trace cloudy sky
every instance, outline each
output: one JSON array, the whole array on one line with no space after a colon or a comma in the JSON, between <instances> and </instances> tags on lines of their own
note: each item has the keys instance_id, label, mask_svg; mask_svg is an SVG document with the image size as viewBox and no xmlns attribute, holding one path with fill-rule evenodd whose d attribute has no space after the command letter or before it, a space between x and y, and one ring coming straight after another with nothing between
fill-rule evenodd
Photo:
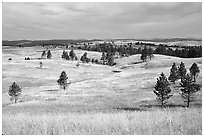
<instances>
[{"instance_id":1,"label":"cloudy sky","mask_svg":"<svg viewBox=\"0 0 204 137\"><path fill-rule=\"evenodd\" d=\"M3 40L32 39L30 40L41 39L79 39L84 38L88 39L99 38L145 38L143 39L160 38L185 37L202 38L202 3L151 3L147 2L143 3L134 2L102 3L89 3L91 2L83 3L43 3L17 3L4 3L2 7L2 22Z\"/></svg>"}]
</instances>

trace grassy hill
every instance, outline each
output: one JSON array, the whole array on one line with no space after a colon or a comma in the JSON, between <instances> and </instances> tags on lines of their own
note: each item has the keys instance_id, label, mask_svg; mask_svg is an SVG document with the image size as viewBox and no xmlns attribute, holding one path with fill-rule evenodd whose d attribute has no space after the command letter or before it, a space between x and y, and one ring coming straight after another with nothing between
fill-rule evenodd
<instances>
[{"instance_id":1,"label":"grassy hill","mask_svg":"<svg viewBox=\"0 0 204 137\"><path fill-rule=\"evenodd\" d=\"M156 96L153 92L157 77L163 72L168 76L171 65L175 62L178 66L182 60L188 70L194 62L197 63L201 71L197 79L198 83L202 83L202 58L185 59L161 55L157 55L150 61L146 63L140 63L140 55L135 55L127 57L116 59L116 66L112 67L104 65L92 64L93 63L85 64L81 63L79 68L76 67L77 61L67 61L61 59L62 49L51 49L53 59L38 60L44 48L39 47L15 48L7 47L3 47L2 52L2 102L3 106L2 110L3 116L3 132L6 134L160 134L177 134L178 130L182 134L201 134L201 114L202 96L200 91L196 102L192 103L192 111L184 108L182 108L183 102L178 92L180 91L178 80L175 85L171 85L173 95L168 104L171 108L165 110L165 112L158 106L158 102L155 100ZM18 104L12 104L7 93L9 87L14 81L21 86L23 91ZM56 82L59 76L62 71L66 71L70 84L67 90L61 90ZM156 131L148 130L148 125L144 125L145 122L153 122L149 128L154 126L154 121L159 126L163 119L167 128ZM189 130L187 125L185 125L185 119L178 121L181 117L189 118L194 115L195 128ZM86 51L89 58L95 58L100 59L102 53ZM169 122L164 116L170 116L176 124L175 131L169 128ZM80 50L75 51L79 59L85 51ZM164 115L160 122L154 120L155 117ZM40 60L43 62L43 69L38 68ZM27 56L31 56L34 60L23 60ZM140 119L141 126L133 124ZM113 132L109 131L107 125L112 126ZM10 126L21 123L18 127L13 128ZM179 112L179 115L174 119L175 112ZM14 60L7 61L10 56ZM179 124L181 125L183 131L180 131ZM41 120L45 123L39 126ZM155 116L147 120L151 115ZM101 126L95 123L101 123Z\"/></svg>"}]
</instances>

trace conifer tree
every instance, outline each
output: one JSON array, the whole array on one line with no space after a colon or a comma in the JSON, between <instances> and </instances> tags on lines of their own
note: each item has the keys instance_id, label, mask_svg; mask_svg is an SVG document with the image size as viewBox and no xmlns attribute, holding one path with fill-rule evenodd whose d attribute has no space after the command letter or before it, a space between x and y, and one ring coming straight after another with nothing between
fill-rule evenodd
<instances>
[{"instance_id":1,"label":"conifer tree","mask_svg":"<svg viewBox=\"0 0 204 137\"><path fill-rule=\"evenodd\" d=\"M162 75L158 78L157 79L157 83L154 88L155 88L154 92L157 96L158 101L161 103L162 107L164 106L164 105L167 101L172 95L170 94L171 92L171 90L169 86L169 83L166 77L163 72L159 75Z\"/></svg>"},{"instance_id":2,"label":"conifer tree","mask_svg":"<svg viewBox=\"0 0 204 137\"><path fill-rule=\"evenodd\" d=\"M51 59L52 55L50 50L48 50L47 54L47 58L50 59Z\"/></svg>"},{"instance_id":3,"label":"conifer tree","mask_svg":"<svg viewBox=\"0 0 204 137\"><path fill-rule=\"evenodd\" d=\"M86 51L83 55L83 57L82 55L80 60L84 63L84 62L88 62L89 59L87 57L87 53Z\"/></svg>"},{"instance_id":4,"label":"conifer tree","mask_svg":"<svg viewBox=\"0 0 204 137\"><path fill-rule=\"evenodd\" d=\"M183 62L181 62L180 67L179 65L178 72L179 78L181 78L185 76L187 71Z\"/></svg>"},{"instance_id":5,"label":"conifer tree","mask_svg":"<svg viewBox=\"0 0 204 137\"><path fill-rule=\"evenodd\" d=\"M144 63L145 62L147 61L148 51L147 47L145 45L145 47L141 52L141 61L142 59Z\"/></svg>"},{"instance_id":6,"label":"conifer tree","mask_svg":"<svg viewBox=\"0 0 204 137\"><path fill-rule=\"evenodd\" d=\"M177 67L175 63L173 63L172 68L170 70L170 76L168 78L169 81L174 83L175 85L175 81L178 80L178 71Z\"/></svg>"},{"instance_id":7,"label":"conifer tree","mask_svg":"<svg viewBox=\"0 0 204 137\"><path fill-rule=\"evenodd\" d=\"M58 80L57 81L57 82L60 86L62 88L65 90L68 84L67 81L68 78L65 71L62 71L60 76Z\"/></svg>"},{"instance_id":8,"label":"conifer tree","mask_svg":"<svg viewBox=\"0 0 204 137\"><path fill-rule=\"evenodd\" d=\"M109 52L107 54L107 62L109 66L111 66L115 65L114 58L113 57L113 53Z\"/></svg>"},{"instance_id":9,"label":"conifer tree","mask_svg":"<svg viewBox=\"0 0 204 137\"><path fill-rule=\"evenodd\" d=\"M194 79L194 82L196 82L196 75L200 72L199 68L196 63L193 63L189 70L190 70L190 72Z\"/></svg>"},{"instance_id":10,"label":"conifer tree","mask_svg":"<svg viewBox=\"0 0 204 137\"><path fill-rule=\"evenodd\" d=\"M65 59L66 57L66 52L67 51L63 50L62 57L62 59Z\"/></svg>"},{"instance_id":11,"label":"conifer tree","mask_svg":"<svg viewBox=\"0 0 204 137\"><path fill-rule=\"evenodd\" d=\"M39 64L39 68L42 69L43 65L43 63L41 61Z\"/></svg>"},{"instance_id":12,"label":"conifer tree","mask_svg":"<svg viewBox=\"0 0 204 137\"><path fill-rule=\"evenodd\" d=\"M185 75L185 76L181 78L181 82L180 84L182 88L181 87L181 92L180 94L184 100L184 102L188 103L187 104L187 108L188 107L190 106L190 102L194 101L196 97L196 94L195 94L199 89L200 91L200 85L195 83L193 80L193 77L190 75L189 74Z\"/></svg>"},{"instance_id":13,"label":"conifer tree","mask_svg":"<svg viewBox=\"0 0 204 137\"><path fill-rule=\"evenodd\" d=\"M73 48L69 53L69 55L72 61L76 56L76 55L73 50Z\"/></svg>"},{"instance_id":14,"label":"conifer tree","mask_svg":"<svg viewBox=\"0 0 204 137\"><path fill-rule=\"evenodd\" d=\"M104 51L103 53L102 51L102 56L100 60L104 61L103 62L103 65L105 65L106 58L107 58Z\"/></svg>"},{"instance_id":15,"label":"conifer tree","mask_svg":"<svg viewBox=\"0 0 204 137\"><path fill-rule=\"evenodd\" d=\"M46 56L46 51L43 51L41 55L41 58L45 58Z\"/></svg>"},{"instance_id":16,"label":"conifer tree","mask_svg":"<svg viewBox=\"0 0 204 137\"><path fill-rule=\"evenodd\" d=\"M12 100L16 100L15 101L16 104L19 97L20 93L21 95L22 89L22 88L14 82L13 83L9 88L9 92L8 93L11 98L11 102Z\"/></svg>"}]
</instances>

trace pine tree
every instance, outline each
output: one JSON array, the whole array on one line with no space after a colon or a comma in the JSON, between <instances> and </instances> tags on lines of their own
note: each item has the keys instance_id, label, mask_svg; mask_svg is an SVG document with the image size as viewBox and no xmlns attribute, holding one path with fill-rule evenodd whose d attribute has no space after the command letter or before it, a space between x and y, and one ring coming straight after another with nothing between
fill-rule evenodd
<instances>
[{"instance_id":1,"label":"pine tree","mask_svg":"<svg viewBox=\"0 0 204 137\"><path fill-rule=\"evenodd\" d=\"M148 50L148 52L147 52L150 59L151 61L152 57L154 57L153 53L153 49L149 47Z\"/></svg>"},{"instance_id":2,"label":"pine tree","mask_svg":"<svg viewBox=\"0 0 204 137\"><path fill-rule=\"evenodd\" d=\"M66 52L67 51L63 50L62 57L62 59L65 59L66 57Z\"/></svg>"},{"instance_id":3,"label":"pine tree","mask_svg":"<svg viewBox=\"0 0 204 137\"><path fill-rule=\"evenodd\" d=\"M48 50L47 54L47 58L50 59L51 59L52 55L50 50Z\"/></svg>"},{"instance_id":4,"label":"pine tree","mask_svg":"<svg viewBox=\"0 0 204 137\"><path fill-rule=\"evenodd\" d=\"M41 61L39 64L39 68L42 69L43 65L43 63Z\"/></svg>"},{"instance_id":5,"label":"pine tree","mask_svg":"<svg viewBox=\"0 0 204 137\"><path fill-rule=\"evenodd\" d=\"M21 95L22 89L22 88L14 82L13 83L9 88L9 92L8 93L10 97L11 95L11 101L14 100L15 100L15 102L16 104L19 97L20 93Z\"/></svg>"},{"instance_id":6,"label":"pine tree","mask_svg":"<svg viewBox=\"0 0 204 137\"><path fill-rule=\"evenodd\" d=\"M102 51L102 56L100 60L103 60L103 65L105 65L106 58L107 58L104 51L103 53Z\"/></svg>"},{"instance_id":7,"label":"pine tree","mask_svg":"<svg viewBox=\"0 0 204 137\"><path fill-rule=\"evenodd\" d=\"M178 80L178 71L177 67L175 63L173 63L172 68L170 70L170 76L168 78L169 81L174 83L175 85L175 81Z\"/></svg>"},{"instance_id":8,"label":"pine tree","mask_svg":"<svg viewBox=\"0 0 204 137\"><path fill-rule=\"evenodd\" d=\"M114 66L115 64L113 56L113 53L109 52L107 54L107 62L109 66Z\"/></svg>"},{"instance_id":9,"label":"pine tree","mask_svg":"<svg viewBox=\"0 0 204 137\"><path fill-rule=\"evenodd\" d=\"M178 72L179 78L181 78L185 76L187 71L183 62L181 62L180 67L179 65Z\"/></svg>"},{"instance_id":10,"label":"pine tree","mask_svg":"<svg viewBox=\"0 0 204 137\"><path fill-rule=\"evenodd\" d=\"M72 61L76 56L76 55L73 50L73 48L69 53L69 55Z\"/></svg>"},{"instance_id":11,"label":"pine tree","mask_svg":"<svg viewBox=\"0 0 204 137\"><path fill-rule=\"evenodd\" d=\"M87 53L86 51L83 55L83 57L82 55L80 60L84 63L84 62L88 62L89 59L87 57Z\"/></svg>"},{"instance_id":12,"label":"pine tree","mask_svg":"<svg viewBox=\"0 0 204 137\"><path fill-rule=\"evenodd\" d=\"M144 63L145 62L147 61L147 47L145 45L145 47L141 52L141 61L142 59Z\"/></svg>"},{"instance_id":13,"label":"pine tree","mask_svg":"<svg viewBox=\"0 0 204 137\"><path fill-rule=\"evenodd\" d=\"M60 76L58 80L57 81L58 84L65 90L68 84L67 81L68 78L65 71L62 71Z\"/></svg>"},{"instance_id":14,"label":"pine tree","mask_svg":"<svg viewBox=\"0 0 204 137\"><path fill-rule=\"evenodd\" d=\"M167 101L172 95L170 95L171 91L170 86L169 88L169 83L166 77L163 72L162 72L161 76L158 78L157 79L157 83L154 88L155 88L154 92L157 96L158 101L161 103L162 107L164 106L164 105Z\"/></svg>"},{"instance_id":15,"label":"pine tree","mask_svg":"<svg viewBox=\"0 0 204 137\"><path fill-rule=\"evenodd\" d=\"M41 55L41 58L45 58L46 56L46 51L43 51Z\"/></svg>"},{"instance_id":16,"label":"pine tree","mask_svg":"<svg viewBox=\"0 0 204 137\"><path fill-rule=\"evenodd\" d=\"M200 91L200 85L196 84L193 80L193 77L190 75L189 74L185 75L185 76L181 78L181 82L180 84L182 88L181 87L181 92L180 94L184 100L184 102L188 103L187 104L187 108L188 107L190 106L190 102L194 101L196 96L195 92L196 93L199 89Z\"/></svg>"},{"instance_id":17,"label":"pine tree","mask_svg":"<svg viewBox=\"0 0 204 137\"><path fill-rule=\"evenodd\" d=\"M196 63L193 63L189 70L190 70L190 72L194 79L194 82L196 82L196 75L200 72L199 68Z\"/></svg>"}]
</instances>

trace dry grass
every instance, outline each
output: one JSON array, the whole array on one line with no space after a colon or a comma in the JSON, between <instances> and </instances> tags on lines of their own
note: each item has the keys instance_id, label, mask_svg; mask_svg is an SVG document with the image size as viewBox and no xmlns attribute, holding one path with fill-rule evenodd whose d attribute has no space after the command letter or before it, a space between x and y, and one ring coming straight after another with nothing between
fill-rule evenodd
<instances>
[{"instance_id":1,"label":"dry grass","mask_svg":"<svg viewBox=\"0 0 204 137\"><path fill-rule=\"evenodd\" d=\"M181 90L178 88L179 82L175 85L171 85L174 96L169 100L169 104L176 107L169 109L162 110L159 108L154 108L157 103L155 101L156 95L152 92L157 78L162 71L168 76L171 65L174 61L178 66L181 61L185 63L187 70L195 61L199 65L201 72L197 79L198 83L202 83L202 58L192 59L185 59L174 57L159 55L155 55L151 62L135 64L134 63L140 61L140 55L135 55L115 60L118 64L114 67L94 64L80 64L80 68L76 68L76 61L66 61L61 59L62 49L52 49L53 59L24 61L24 56L31 56L34 58L40 57L43 48L35 47L30 48L16 48L7 50L3 49L2 54L2 93L3 132L6 134L201 134L202 121L201 108L194 108L202 105L202 94L199 90L199 97L191 109L180 108L183 102L178 93ZM18 104L11 104L8 94L8 88L14 80L23 88L23 93L19 100ZM60 90L56 82L60 73L65 70L71 83L66 91ZM93 52L88 52L88 56L100 59L101 53ZM86 51L76 50L77 57L80 57ZM39 61L43 61L43 69L38 69ZM146 110L137 112L123 110ZM8 62L8 57L13 57L12 61ZM121 71L119 74L112 71Z\"/></svg>"},{"instance_id":2,"label":"dry grass","mask_svg":"<svg viewBox=\"0 0 204 137\"><path fill-rule=\"evenodd\" d=\"M138 134L153 135L166 134L170 135L181 134L193 134L193 135L202 133L202 116L200 108L192 108L188 109L184 108L170 108L166 109L156 109L148 111L133 112L127 111L107 113L97 112L75 113L65 113L41 114L43 115L35 114L29 115L25 113L13 114L4 114L3 117L3 129L2 129L5 134L18 134L37 135L44 134L42 135L62 134L79 134L83 135L88 134L95 134L99 135L104 134Z\"/></svg>"}]
</instances>

